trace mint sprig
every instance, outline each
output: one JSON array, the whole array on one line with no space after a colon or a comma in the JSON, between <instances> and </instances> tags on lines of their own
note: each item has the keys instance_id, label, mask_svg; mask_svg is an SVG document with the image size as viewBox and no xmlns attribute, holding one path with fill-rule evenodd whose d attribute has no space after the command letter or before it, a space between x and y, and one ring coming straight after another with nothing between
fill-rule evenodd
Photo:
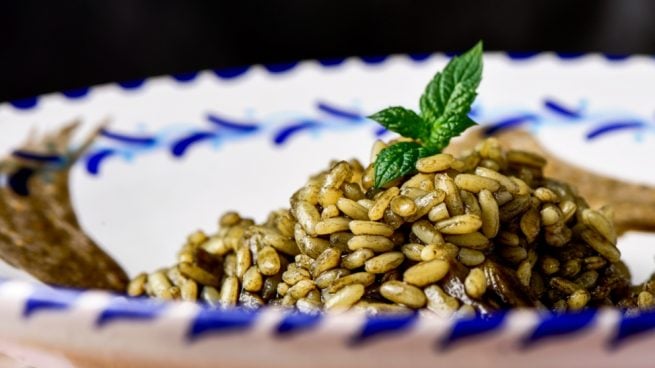
<instances>
[{"instance_id":1,"label":"mint sprig","mask_svg":"<svg viewBox=\"0 0 655 368\"><path fill-rule=\"evenodd\" d=\"M474 47L460 56L453 57L442 71L437 73L429 83L420 99L420 114L403 107L388 107L368 117L379 123L388 129L408 138L412 138L414 142L398 142L387 147L378 154L375 164L375 187L379 188L397 178L415 172L415 164L418 159L440 152L447 146L452 138L458 136L466 129L477 124L468 115L472 104L477 95L476 90L481 81L483 65L482 58L482 42L478 42Z\"/></svg>"}]
</instances>

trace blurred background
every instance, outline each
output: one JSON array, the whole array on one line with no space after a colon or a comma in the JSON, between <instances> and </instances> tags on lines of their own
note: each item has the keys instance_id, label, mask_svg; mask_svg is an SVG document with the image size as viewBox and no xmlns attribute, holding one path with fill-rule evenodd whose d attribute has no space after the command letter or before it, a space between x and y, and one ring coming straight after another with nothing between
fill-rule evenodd
<instances>
[{"instance_id":1,"label":"blurred background","mask_svg":"<svg viewBox=\"0 0 655 368\"><path fill-rule=\"evenodd\" d=\"M456 51L470 47L478 39L484 39L486 50L585 52L600 52L618 55L637 53L655 54L655 0L629 0L437 1L388 0L364 1L289 0L285 1L223 1L113 0L109 1L73 0L53 2L22 0L0 2L0 101L28 97L32 95L114 81L127 80L149 76L258 63L274 63L312 58L328 58L355 55Z\"/></svg>"}]
</instances>

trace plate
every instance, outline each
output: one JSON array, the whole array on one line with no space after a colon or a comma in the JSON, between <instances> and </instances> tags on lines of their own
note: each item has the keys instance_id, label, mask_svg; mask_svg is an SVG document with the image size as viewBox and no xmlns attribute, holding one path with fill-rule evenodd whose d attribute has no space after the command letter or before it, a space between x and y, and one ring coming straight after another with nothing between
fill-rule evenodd
<instances>
[{"instance_id":1,"label":"plate","mask_svg":"<svg viewBox=\"0 0 655 368\"><path fill-rule=\"evenodd\" d=\"M189 233L197 229L214 231L219 214L232 208L261 222L271 209L287 206L289 195L332 158L357 158L366 161L373 140L391 136L364 116L389 105L415 106L426 81L448 61L448 54L427 54L312 61L206 71L116 83L46 95L0 104L0 151L7 155L35 129L44 131L74 120L83 122L81 135L108 120L100 138L72 171L72 198L82 225L131 274L173 263L175 254ZM338 315L308 316L273 309L251 312L240 310L211 310L192 304L130 299L102 292L53 289L40 286L23 273L0 264L0 358L40 366L212 366L333 366L390 367L409 363L419 367L445 364L452 366L490 365L517 366L590 365L599 367L643 363L653 355L655 315L625 316L614 310L593 310L571 315L542 315L529 311L512 311L487 319L436 320L423 315L372 317L352 312ZM648 169L655 155L652 88L655 83L655 60L644 55L621 58L599 55L490 53L485 55L485 74L471 115L489 129L509 129L520 126L531 131L545 147L567 160L597 172L655 186L655 172ZM630 232L618 244L638 283L646 279L654 268L653 235Z\"/></svg>"}]
</instances>

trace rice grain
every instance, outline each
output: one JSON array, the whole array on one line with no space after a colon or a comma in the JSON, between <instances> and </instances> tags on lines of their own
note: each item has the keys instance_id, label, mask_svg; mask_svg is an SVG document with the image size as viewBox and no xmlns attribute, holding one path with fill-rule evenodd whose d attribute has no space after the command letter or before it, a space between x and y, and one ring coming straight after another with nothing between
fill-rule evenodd
<instances>
[{"instance_id":1,"label":"rice grain","mask_svg":"<svg viewBox=\"0 0 655 368\"><path fill-rule=\"evenodd\" d=\"M437 189L427 193L415 199L416 211L415 213L407 218L407 222L412 222L417 220L429 213L431 209L446 199L446 194L442 191Z\"/></svg>"},{"instance_id":2,"label":"rice grain","mask_svg":"<svg viewBox=\"0 0 655 368\"><path fill-rule=\"evenodd\" d=\"M423 287L441 280L449 271L449 263L443 260L436 259L434 260L425 262L421 262L408 268L403 275L403 281L410 284L420 287Z\"/></svg>"},{"instance_id":3,"label":"rice grain","mask_svg":"<svg viewBox=\"0 0 655 368\"><path fill-rule=\"evenodd\" d=\"M453 156L449 154L442 153L427 157L419 159L416 163L416 168L419 172L426 173L432 173L442 171L449 169L451 164L454 160Z\"/></svg>"},{"instance_id":4,"label":"rice grain","mask_svg":"<svg viewBox=\"0 0 655 368\"><path fill-rule=\"evenodd\" d=\"M263 278L257 267L258 266L251 266L245 273L243 276L243 287L246 291L253 292L258 292L262 289L263 285Z\"/></svg>"},{"instance_id":5,"label":"rice grain","mask_svg":"<svg viewBox=\"0 0 655 368\"><path fill-rule=\"evenodd\" d=\"M363 248L367 248L375 252L386 252L391 250L394 246L393 242L389 238L381 236L375 235L358 235L353 237L348 241L348 245L349 249L353 251L359 249Z\"/></svg>"},{"instance_id":6,"label":"rice grain","mask_svg":"<svg viewBox=\"0 0 655 368\"><path fill-rule=\"evenodd\" d=\"M358 235L377 235L389 237L393 234L394 228L387 224L373 221L364 221L354 220L349 222L349 228L353 234Z\"/></svg>"},{"instance_id":7,"label":"rice grain","mask_svg":"<svg viewBox=\"0 0 655 368\"><path fill-rule=\"evenodd\" d=\"M141 273L129 282L127 289L127 295L134 297L139 296L145 293L145 286L148 277L146 273Z\"/></svg>"},{"instance_id":8,"label":"rice grain","mask_svg":"<svg viewBox=\"0 0 655 368\"><path fill-rule=\"evenodd\" d=\"M620 251L616 247L600 234L590 229L586 229L579 234L584 241L601 255L609 261L613 263L620 261Z\"/></svg>"},{"instance_id":9,"label":"rice grain","mask_svg":"<svg viewBox=\"0 0 655 368\"><path fill-rule=\"evenodd\" d=\"M337 279L332 282L328 289L329 292L334 293L338 291L344 287L354 284L360 284L366 287L371 285L375 280L375 275L371 273L367 272L358 272Z\"/></svg>"},{"instance_id":10,"label":"rice grain","mask_svg":"<svg viewBox=\"0 0 655 368\"><path fill-rule=\"evenodd\" d=\"M482 226L482 222L480 217L474 215L466 214L464 215L458 215L438 222L436 225L437 230L444 234L466 234L474 232L478 230Z\"/></svg>"},{"instance_id":11,"label":"rice grain","mask_svg":"<svg viewBox=\"0 0 655 368\"><path fill-rule=\"evenodd\" d=\"M339 265L341 258L341 250L334 248L328 248L318 257L312 266L310 270L313 277L316 277L322 273L328 270L335 268Z\"/></svg>"},{"instance_id":12,"label":"rice grain","mask_svg":"<svg viewBox=\"0 0 655 368\"><path fill-rule=\"evenodd\" d=\"M494 192L500 189L500 183L496 180L481 176L470 174L458 174L454 179L455 184L460 188L470 192L477 193L484 189L489 191Z\"/></svg>"},{"instance_id":13,"label":"rice grain","mask_svg":"<svg viewBox=\"0 0 655 368\"><path fill-rule=\"evenodd\" d=\"M330 299L325 302L325 309L329 311L334 310L344 310L348 309L352 306L359 301L364 294L365 290L364 286L360 284L352 284L344 287L337 291Z\"/></svg>"},{"instance_id":14,"label":"rice grain","mask_svg":"<svg viewBox=\"0 0 655 368\"><path fill-rule=\"evenodd\" d=\"M403 282L392 280L393 281L388 281L382 284L380 288L380 294L385 298L393 302L407 306L416 309L423 307L427 302L426 296L421 289Z\"/></svg>"},{"instance_id":15,"label":"rice grain","mask_svg":"<svg viewBox=\"0 0 655 368\"><path fill-rule=\"evenodd\" d=\"M411 228L414 235L424 243L427 244L444 244L444 240L440 232L436 230L435 226L430 222L425 220L421 220L413 223Z\"/></svg>"},{"instance_id":16,"label":"rice grain","mask_svg":"<svg viewBox=\"0 0 655 368\"><path fill-rule=\"evenodd\" d=\"M273 247L266 246L260 250L257 255L257 265L260 271L264 275L269 276L277 274L280 271L281 263L279 256Z\"/></svg>"},{"instance_id":17,"label":"rice grain","mask_svg":"<svg viewBox=\"0 0 655 368\"><path fill-rule=\"evenodd\" d=\"M222 307L227 307L236 305L238 299L239 291L239 284L238 279L234 276L228 276L223 282L221 287L219 303Z\"/></svg>"},{"instance_id":18,"label":"rice grain","mask_svg":"<svg viewBox=\"0 0 655 368\"><path fill-rule=\"evenodd\" d=\"M472 268L464 281L466 293L471 297L477 299L481 297L486 291L487 286L487 282L485 274L480 268Z\"/></svg>"},{"instance_id":19,"label":"rice grain","mask_svg":"<svg viewBox=\"0 0 655 368\"><path fill-rule=\"evenodd\" d=\"M388 252L376 256L370 259L365 262L365 270L370 273L375 274L381 274L394 269L398 267L403 262L405 258L402 252Z\"/></svg>"},{"instance_id":20,"label":"rice grain","mask_svg":"<svg viewBox=\"0 0 655 368\"><path fill-rule=\"evenodd\" d=\"M465 247L477 250L484 250L488 248L491 244L488 238L479 232L472 232L472 233L457 235L447 235L445 238L446 241L460 247Z\"/></svg>"},{"instance_id":21,"label":"rice grain","mask_svg":"<svg viewBox=\"0 0 655 368\"><path fill-rule=\"evenodd\" d=\"M349 226L350 220L344 217L335 217L327 219L318 222L315 226L315 233L318 235L327 235L335 233L349 230Z\"/></svg>"},{"instance_id":22,"label":"rice grain","mask_svg":"<svg viewBox=\"0 0 655 368\"><path fill-rule=\"evenodd\" d=\"M452 297L444 292L442 288L437 285L431 285L423 289L427 300L427 308L441 318L450 318L454 314L455 314L459 307L459 303L457 299Z\"/></svg>"},{"instance_id":23,"label":"rice grain","mask_svg":"<svg viewBox=\"0 0 655 368\"><path fill-rule=\"evenodd\" d=\"M469 267L473 267L479 265L485 261L485 257L484 253L480 252L480 251L468 248L460 248L458 254L458 258L461 263Z\"/></svg>"},{"instance_id":24,"label":"rice grain","mask_svg":"<svg viewBox=\"0 0 655 368\"><path fill-rule=\"evenodd\" d=\"M411 198L401 195L391 200L390 206L393 212L402 217L407 217L415 214L417 210L417 207L415 203Z\"/></svg>"},{"instance_id":25,"label":"rice grain","mask_svg":"<svg viewBox=\"0 0 655 368\"><path fill-rule=\"evenodd\" d=\"M589 209L584 209L582 212L582 218L584 223L593 229L604 237L608 241L615 246L617 242L617 235L613 225L611 221L600 213L600 212Z\"/></svg>"},{"instance_id":26,"label":"rice grain","mask_svg":"<svg viewBox=\"0 0 655 368\"><path fill-rule=\"evenodd\" d=\"M432 208L429 212L428 214L428 218L431 222L435 223L448 218L450 216L449 214L445 203L440 203Z\"/></svg>"},{"instance_id":27,"label":"rice grain","mask_svg":"<svg viewBox=\"0 0 655 368\"><path fill-rule=\"evenodd\" d=\"M421 244L415 243L408 243L401 246L401 251L405 256L408 259L412 261L421 261L421 253L423 249L425 246Z\"/></svg>"},{"instance_id":28,"label":"rice grain","mask_svg":"<svg viewBox=\"0 0 655 368\"><path fill-rule=\"evenodd\" d=\"M494 180L507 190L509 193L516 194L518 193L519 189L518 185L508 177L494 170L487 168L481 167L475 168L475 174L478 176Z\"/></svg>"},{"instance_id":29,"label":"rice grain","mask_svg":"<svg viewBox=\"0 0 655 368\"><path fill-rule=\"evenodd\" d=\"M336 205L339 210L352 219L357 220L368 220L368 209L357 202L353 200L346 198L341 198L337 201Z\"/></svg>"},{"instance_id":30,"label":"rice grain","mask_svg":"<svg viewBox=\"0 0 655 368\"><path fill-rule=\"evenodd\" d=\"M200 283L200 284L212 286L217 287L219 286L219 280L215 276L201 268L195 265L187 263L180 263L178 266L181 274Z\"/></svg>"},{"instance_id":31,"label":"rice grain","mask_svg":"<svg viewBox=\"0 0 655 368\"><path fill-rule=\"evenodd\" d=\"M400 191L398 187L391 187L382 193L379 198L375 201L374 206L370 208L368 212L368 216L370 220L380 220L383 216L386 209L389 205L392 199L399 195Z\"/></svg>"},{"instance_id":32,"label":"rice grain","mask_svg":"<svg viewBox=\"0 0 655 368\"><path fill-rule=\"evenodd\" d=\"M351 270L359 268L364 266L365 262L374 256L375 254L373 251L367 248L360 248L348 254L342 258L341 263L341 267Z\"/></svg>"}]
</instances>

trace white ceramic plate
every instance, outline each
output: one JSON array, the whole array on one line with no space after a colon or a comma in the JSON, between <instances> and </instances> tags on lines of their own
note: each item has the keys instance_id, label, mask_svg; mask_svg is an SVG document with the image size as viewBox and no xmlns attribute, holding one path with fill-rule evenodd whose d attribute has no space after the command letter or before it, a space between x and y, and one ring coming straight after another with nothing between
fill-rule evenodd
<instances>
[{"instance_id":1,"label":"white ceramic plate","mask_svg":"<svg viewBox=\"0 0 655 368\"><path fill-rule=\"evenodd\" d=\"M87 131L108 117L112 125L72 172L72 197L83 227L132 274L173 263L175 253L188 233L199 228L212 232L219 214L232 208L261 221L271 209L286 206L290 194L313 172L324 167L331 158L367 158L371 142L384 132L363 116L392 104L414 107L427 80L448 61L443 54L321 61L211 71L100 86L0 104L0 152L9 153L35 127L44 130L81 118ZM528 311L506 313L487 320L440 321L416 315L399 317L368 317L354 313L314 318L271 309L258 312L208 310L192 304L128 300L101 292L74 292L50 289L39 286L22 273L0 264L0 355L0 363L57 367L146 365L327 367L334 366L389 367L410 364L417 366L525 366L646 364L653 357L655 315L627 318L612 309L558 317L538 315ZM655 60L649 57L612 58L599 55L539 55L487 54L484 77L473 113L476 121L500 127L521 125L531 130L547 148L570 161L608 175L655 185L655 171L641 169L654 164L655 148L654 104ZM639 283L654 269L654 236L632 232L621 239L620 248Z\"/></svg>"}]
</instances>

